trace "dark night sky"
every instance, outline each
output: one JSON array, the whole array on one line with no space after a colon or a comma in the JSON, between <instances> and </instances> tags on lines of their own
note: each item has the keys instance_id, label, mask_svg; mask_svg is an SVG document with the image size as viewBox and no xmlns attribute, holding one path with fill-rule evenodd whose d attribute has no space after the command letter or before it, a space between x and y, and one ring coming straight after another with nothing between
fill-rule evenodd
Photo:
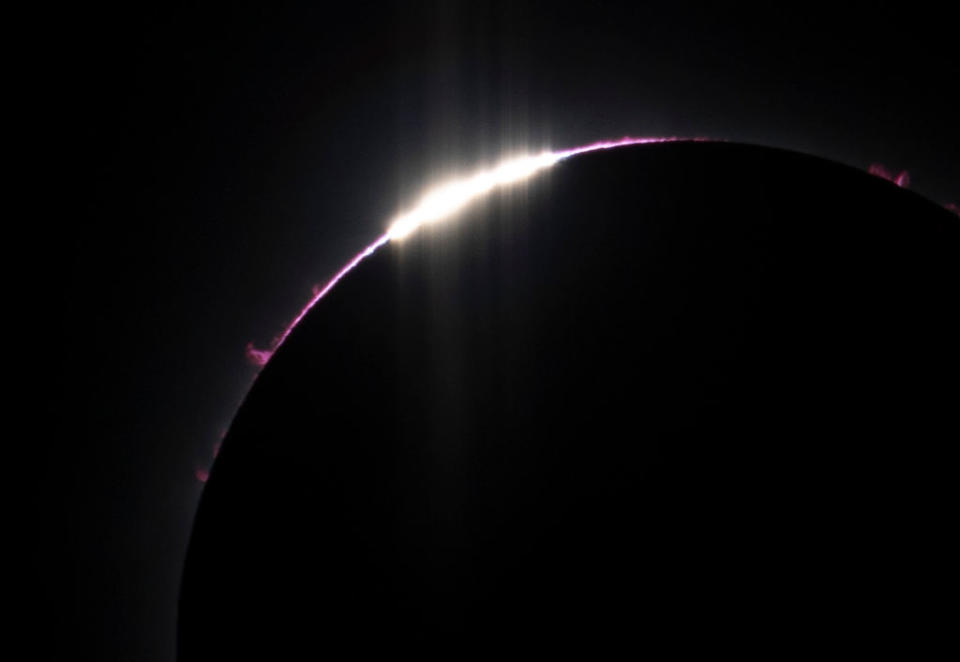
<instances>
[{"instance_id":1,"label":"dark night sky","mask_svg":"<svg viewBox=\"0 0 960 662\"><path fill-rule=\"evenodd\" d=\"M42 224L45 255L40 286L44 310L42 404L46 433L33 489L46 531L32 550L41 572L41 616L73 651L72 659L169 660L173 657L179 573L201 487L193 471L209 465L211 452L255 374L242 355L247 341L266 344L309 296L310 290L383 230L388 219L428 181L451 168L462 169L511 149L560 148L623 135L698 135L796 149L864 168L875 161L910 171L914 189L938 202L960 202L960 133L950 99L959 77L955 22L919 3L859 3L850 8L773 5L767 10L594 3L459 3L434 2L217 10L210 8L96 9L45 17L36 60L45 73L31 83L37 118L51 137L48 168L60 188L41 201L55 219Z\"/></svg>"}]
</instances>

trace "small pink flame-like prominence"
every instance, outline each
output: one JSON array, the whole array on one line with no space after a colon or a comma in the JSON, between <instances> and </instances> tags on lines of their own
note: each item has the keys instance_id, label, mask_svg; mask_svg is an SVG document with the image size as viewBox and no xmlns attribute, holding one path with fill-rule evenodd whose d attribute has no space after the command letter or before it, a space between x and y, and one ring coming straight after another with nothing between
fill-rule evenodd
<instances>
[{"instance_id":1,"label":"small pink flame-like prominence","mask_svg":"<svg viewBox=\"0 0 960 662\"><path fill-rule=\"evenodd\" d=\"M197 480L205 484L209 479L210 475L210 469L199 467L195 469L194 474ZM212 459L211 461L216 459L219 453L223 440L226 436L228 430L223 430L220 435L220 439L214 445L212 451Z\"/></svg>"},{"instance_id":2,"label":"small pink flame-like prominence","mask_svg":"<svg viewBox=\"0 0 960 662\"><path fill-rule=\"evenodd\" d=\"M253 365L257 367L263 367L269 360L273 353L273 349L257 349L251 342L246 345L245 351L245 355L248 361Z\"/></svg>"},{"instance_id":3,"label":"small pink flame-like prominence","mask_svg":"<svg viewBox=\"0 0 960 662\"><path fill-rule=\"evenodd\" d=\"M885 179L894 183L901 188L908 188L910 184L910 177L908 171L904 170L896 175L882 164L874 163L869 166L868 170L869 174Z\"/></svg>"}]
</instances>

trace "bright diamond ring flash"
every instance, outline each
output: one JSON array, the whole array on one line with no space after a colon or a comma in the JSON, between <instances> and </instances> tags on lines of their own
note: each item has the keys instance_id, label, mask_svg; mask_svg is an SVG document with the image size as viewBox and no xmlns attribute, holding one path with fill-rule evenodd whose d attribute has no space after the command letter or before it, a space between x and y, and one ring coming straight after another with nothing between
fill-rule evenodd
<instances>
[{"instance_id":1,"label":"bright diamond ring flash","mask_svg":"<svg viewBox=\"0 0 960 662\"><path fill-rule=\"evenodd\" d=\"M389 227L387 234L390 240L403 238L422 226L448 218L474 200L497 187L517 183L552 165L564 157L559 153L545 152L535 156L527 156L510 159L489 170L478 173L466 179L451 182L428 192L413 209L397 217Z\"/></svg>"}]
</instances>

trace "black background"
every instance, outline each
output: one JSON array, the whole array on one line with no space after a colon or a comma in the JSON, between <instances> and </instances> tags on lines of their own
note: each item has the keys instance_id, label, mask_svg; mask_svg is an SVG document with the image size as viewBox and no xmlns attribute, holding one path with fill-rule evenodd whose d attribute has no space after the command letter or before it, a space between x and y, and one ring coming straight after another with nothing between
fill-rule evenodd
<instances>
[{"instance_id":1,"label":"black background","mask_svg":"<svg viewBox=\"0 0 960 662\"><path fill-rule=\"evenodd\" d=\"M560 148L620 135L699 135L792 148L864 167L875 161L912 172L913 188L941 204L960 198L960 141L950 100L958 78L955 23L919 2L755 8L543 3L359 3L346 6L87 8L37 16L22 66L32 69L25 92L44 188L34 204L38 247L29 322L42 359L25 388L40 408L31 494L44 532L29 549L35 560L39 619L54 633L43 645L68 644L75 658L169 660L173 655L178 583L189 530L201 488L193 471L205 467L254 375L242 356L247 341L265 345L322 281L382 230L390 217L432 179L514 150Z\"/></svg>"}]
</instances>

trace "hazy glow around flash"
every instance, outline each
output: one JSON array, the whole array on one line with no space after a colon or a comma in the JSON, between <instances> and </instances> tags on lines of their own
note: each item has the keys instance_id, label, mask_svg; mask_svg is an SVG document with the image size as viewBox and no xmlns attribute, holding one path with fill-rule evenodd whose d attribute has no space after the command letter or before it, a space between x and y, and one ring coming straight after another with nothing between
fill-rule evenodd
<instances>
[{"instance_id":1,"label":"hazy glow around flash","mask_svg":"<svg viewBox=\"0 0 960 662\"><path fill-rule=\"evenodd\" d=\"M404 238L423 225L439 221L449 217L477 198L500 186L521 182L539 171L551 166L563 157L558 153L545 152L538 155L513 158L505 161L489 170L479 172L469 177L444 184L427 192L415 207L395 218L387 231L387 235L391 240Z\"/></svg>"}]
</instances>

